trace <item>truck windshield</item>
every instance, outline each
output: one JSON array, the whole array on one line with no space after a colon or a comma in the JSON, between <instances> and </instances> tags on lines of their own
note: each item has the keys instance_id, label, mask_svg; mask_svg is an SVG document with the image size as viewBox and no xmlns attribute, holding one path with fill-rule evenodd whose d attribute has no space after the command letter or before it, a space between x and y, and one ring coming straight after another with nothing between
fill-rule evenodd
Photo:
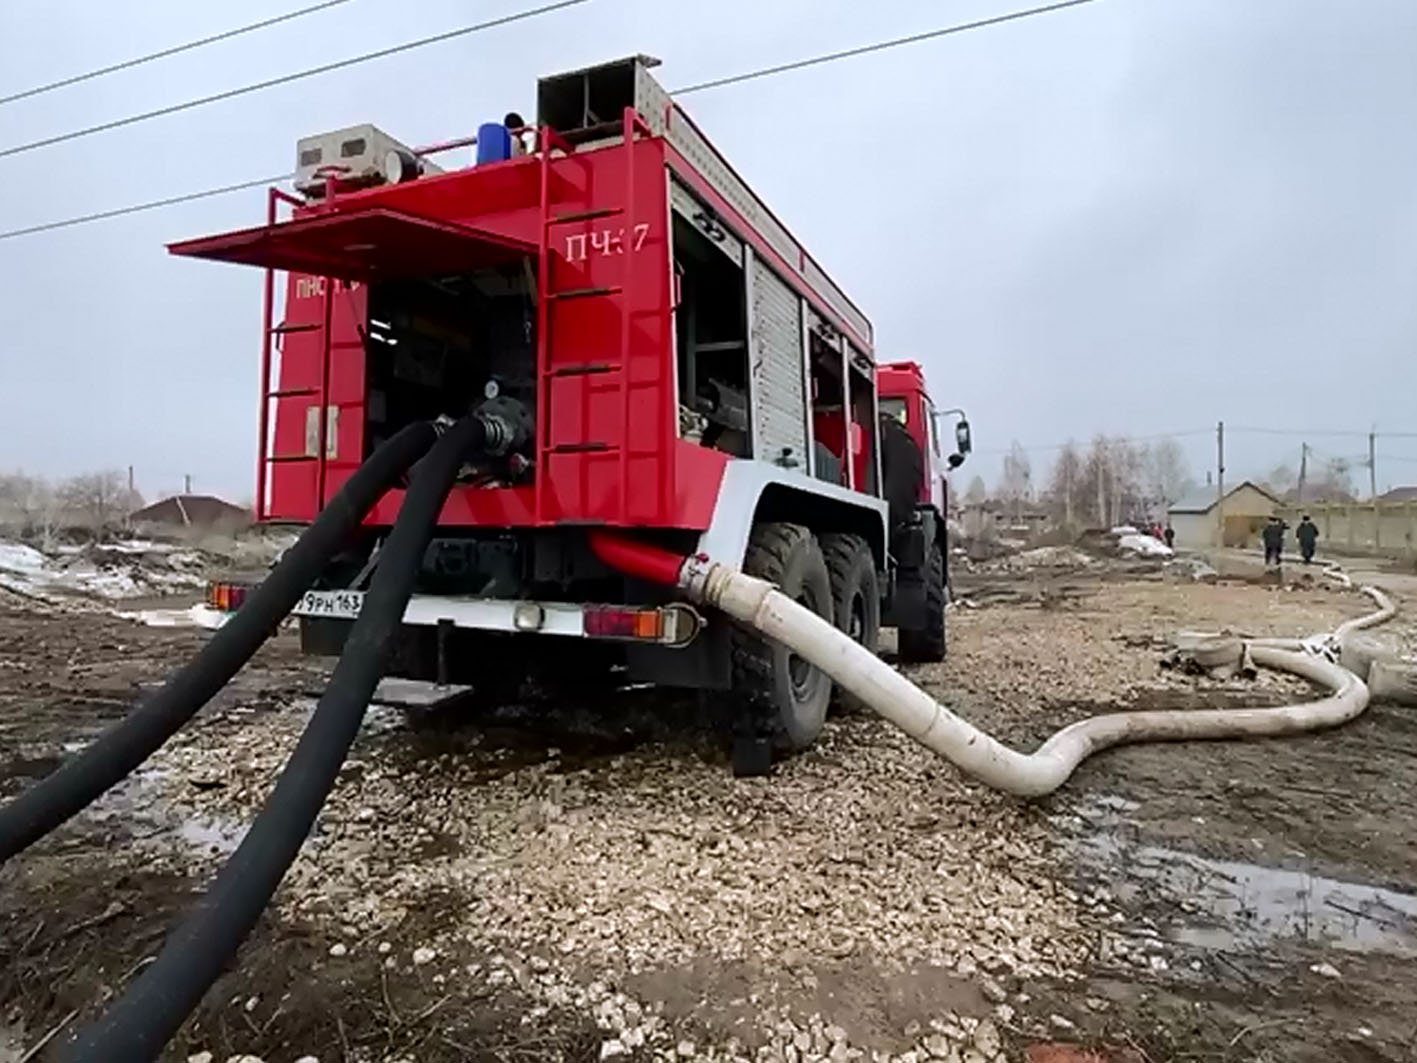
<instances>
[{"instance_id":1,"label":"truck windshield","mask_svg":"<svg viewBox=\"0 0 1417 1063\"><path fill-rule=\"evenodd\" d=\"M906 400L902 397L879 397L878 402L879 415L890 417L905 425L909 424Z\"/></svg>"}]
</instances>

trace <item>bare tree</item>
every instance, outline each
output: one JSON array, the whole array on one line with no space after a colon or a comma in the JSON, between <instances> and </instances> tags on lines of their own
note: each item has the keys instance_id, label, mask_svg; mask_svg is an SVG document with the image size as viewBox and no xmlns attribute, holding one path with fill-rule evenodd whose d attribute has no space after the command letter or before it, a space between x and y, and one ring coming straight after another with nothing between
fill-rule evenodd
<instances>
[{"instance_id":1,"label":"bare tree","mask_svg":"<svg viewBox=\"0 0 1417 1063\"><path fill-rule=\"evenodd\" d=\"M1351 476L1352 472L1352 463L1346 458L1333 458L1324 463L1318 478L1313 481L1313 490L1308 496L1314 500L1350 502L1356 500Z\"/></svg>"},{"instance_id":2,"label":"bare tree","mask_svg":"<svg viewBox=\"0 0 1417 1063\"><path fill-rule=\"evenodd\" d=\"M1032 500L1032 477L1031 464L1027 454L1016 439L1012 444L1009 452L1004 459L999 494L1002 500L1012 504L1016 517L1021 511L1023 503Z\"/></svg>"},{"instance_id":3,"label":"bare tree","mask_svg":"<svg viewBox=\"0 0 1417 1063\"><path fill-rule=\"evenodd\" d=\"M1164 439L1148 449L1146 466L1147 492L1164 510L1177 501L1194 486L1187 461L1179 444L1173 439Z\"/></svg>"},{"instance_id":4,"label":"bare tree","mask_svg":"<svg viewBox=\"0 0 1417 1063\"><path fill-rule=\"evenodd\" d=\"M1097 435L1093 440L1084 462L1084 489L1088 507L1094 509L1097 523L1104 527L1110 524L1109 516L1111 509L1107 503L1116 488L1112 445L1105 435Z\"/></svg>"},{"instance_id":5,"label":"bare tree","mask_svg":"<svg viewBox=\"0 0 1417 1063\"><path fill-rule=\"evenodd\" d=\"M1085 509L1086 470L1084 461L1075 444L1070 440L1060 451L1051 471L1046 496L1047 502L1054 520L1066 527L1072 526Z\"/></svg>"},{"instance_id":6,"label":"bare tree","mask_svg":"<svg viewBox=\"0 0 1417 1063\"><path fill-rule=\"evenodd\" d=\"M1287 495L1297 487L1297 476L1292 467L1287 464L1280 464L1272 469L1265 477L1264 484L1273 494L1282 497Z\"/></svg>"},{"instance_id":7,"label":"bare tree","mask_svg":"<svg viewBox=\"0 0 1417 1063\"><path fill-rule=\"evenodd\" d=\"M38 534L46 543L50 539L57 519L57 503L54 491L45 479L17 472L0 478L0 526L5 526L25 535Z\"/></svg>"},{"instance_id":8,"label":"bare tree","mask_svg":"<svg viewBox=\"0 0 1417 1063\"><path fill-rule=\"evenodd\" d=\"M1147 447L1119 439L1114 441L1112 447L1115 490L1112 494L1112 507L1111 518L1113 524L1144 518L1151 507L1152 501L1147 495L1144 485L1146 468L1149 460Z\"/></svg>"},{"instance_id":9,"label":"bare tree","mask_svg":"<svg viewBox=\"0 0 1417 1063\"><path fill-rule=\"evenodd\" d=\"M976 506L981 504L987 500L987 488L985 482L981 476L975 475L970 482L964 496L964 501L968 504Z\"/></svg>"},{"instance_id":10,"label":"bare tree","mask_svg":"<svg viewBox=\"0 0 1417 1063\"><path fill-rule=\"evenodd\" d=\"M116 523L125 517L141 501L128 488L125 475L120 470L107 470L74 477L64 482L59 489L59 496L68 518L93 529L99 529Z\"/></svg>"}]
</instances>

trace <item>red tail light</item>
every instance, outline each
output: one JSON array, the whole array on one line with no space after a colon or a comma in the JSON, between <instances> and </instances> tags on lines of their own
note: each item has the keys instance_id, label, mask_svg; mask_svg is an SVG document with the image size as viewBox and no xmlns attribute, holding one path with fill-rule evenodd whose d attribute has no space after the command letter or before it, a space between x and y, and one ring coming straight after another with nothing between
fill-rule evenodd
<instances>
[{"instance_id":1,"label":"red tail light","mask_svg":"<svg viewBox=\"0 0 1417 1063\"><path fill-rule=\"evenodd\" d=\"M212 609L222 612L233 612L239 609L244 602L249 589L245 586L218 581L208 583L206 595L206 604Z\"/></svg>"},{"instance_id":2,"label":"red tail light","mask_svg":"<svg viewBox=\"0 0 1417 1063\"><path fill-rule=\"evenodd\" d=\"M655 608L643 609L616 607L595 607L586 609L584 613L584 630L587 635L600 637L634 639L654 641L660 639L664 632L664 620L661 611Z\"/></svg>"}]
</instances>

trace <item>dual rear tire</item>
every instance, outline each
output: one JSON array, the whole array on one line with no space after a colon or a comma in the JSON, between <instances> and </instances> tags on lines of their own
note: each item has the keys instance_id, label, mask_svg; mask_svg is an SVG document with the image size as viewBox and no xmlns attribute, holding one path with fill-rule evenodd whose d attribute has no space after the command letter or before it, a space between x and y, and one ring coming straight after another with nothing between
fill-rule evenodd
<instances>
[{"instance_id":1,"label":"dual rear tire","mask_svg":"<svg viewBox=\"0 0 1417 1063\"><path fill-rule=\"evenodd\" d=\"M733 689L739 708L734 721L734 766L736 774L762 774L775 757L807 749L819 736L833 699L833 682L826 674L783 646L735 624L731 638ZM833 533L817 538L804 526L787 522L765 522L754 525L743 567L744 572L773 583L790 598L828 620L874 654L879 639L880 603L874 556L860 536Z\"/></svg>"}]
</instances>

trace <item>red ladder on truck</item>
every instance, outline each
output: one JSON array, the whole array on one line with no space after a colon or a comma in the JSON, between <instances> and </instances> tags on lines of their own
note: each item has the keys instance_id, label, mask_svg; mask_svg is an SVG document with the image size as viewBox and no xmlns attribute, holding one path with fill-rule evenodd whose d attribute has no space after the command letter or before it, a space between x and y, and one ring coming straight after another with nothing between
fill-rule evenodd
<instances>
[{"instance_id":1,"label":"red ladder on truck","mask_svg":"<svg viewBox=\"0 0 1417 1063\"><path fill-rule=\"evenodd\" d=\"M551 459L558 455L581 453L614 454L618 464L616 519L621 525L629 522L629 455L631 318L626 301L634 262L626 244L635 238L635 161L633 148L636 135L653 133L633 106L623 109L622 132L626 164L624 205L556 213L552 201L553 150L573 156L576 147L548 127L541 130L538 140L541 157L540 194L541 227L538 264L537 323L538 408L535 477L535 512L538 520L555 520L560 514L552 511L549 500ZM622 279L618 285L553 289L553 257L559 245L555 233L559 229L605 218L623 218L622 249ZM553 385L558 378L613 374L616 385L618 439L584 438L554 443ZM553 323L556 308L569 300L605 299L615 308L620 330L618 358L579 362L553 361ZM579 422L584 432L589 430L590 388L582 388ZM582 462L579 498L586 505L589 488L589 462Z\"/></svg>"},{"instance_id":2,"label":"red ladder on truck","mask_svg":"<svg viewBox=\"0 0 1417 1063\"><path fill-rule=\"evenodd\" d=\"M287 321L273 323L275 300L275 269L265 269L256 496L254 508L256 521L266 520L270 514L268 502L270 466L277 464L315 463L315 512L308 515L312 519L324 504L330 424L328 400L331 356L330 331L335 281L331 278L322 278L322 305L320 322L291 323ZM287 334L321 332L319 386L272 388L272 357ZM309 438L304 452L272 453L275 444L270 435L272 403L295 398L314 398L318 428L312 446ZM276 225L279 204L283 202L295 206L303 205L303 201L276 188L269 188L267 226Z\"/></svg>"}]
</instances>

